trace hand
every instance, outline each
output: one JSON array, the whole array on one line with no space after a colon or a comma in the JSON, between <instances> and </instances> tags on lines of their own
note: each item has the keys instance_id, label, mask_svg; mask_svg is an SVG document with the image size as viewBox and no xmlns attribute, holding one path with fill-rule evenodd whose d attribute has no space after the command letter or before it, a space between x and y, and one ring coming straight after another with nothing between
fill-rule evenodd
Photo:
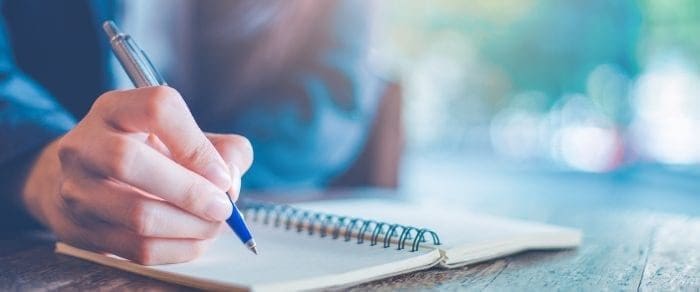
<instances>
[{"instance_id":1,"label":"hand","mask_svg":"<svg viewBox=\"0 0 700 292\"><path fill-rule=\"evenodd\" d=\"M200 130L179 93L168 87L160 86L132 90L108 92L98 98L85 118L72 130L44 150L30 172L23 193L23 200L30 213L55 232L59 240L88 249L112 253L143 264L156 264L188 261L198 256L212 238L216 236L231 212L231 206L224 191L230 191L233 199L237 198L240 187L240 177L249 167L252 161L252 149L248 141L241 136L206 134Z\"/></svg>"}]
</instances>

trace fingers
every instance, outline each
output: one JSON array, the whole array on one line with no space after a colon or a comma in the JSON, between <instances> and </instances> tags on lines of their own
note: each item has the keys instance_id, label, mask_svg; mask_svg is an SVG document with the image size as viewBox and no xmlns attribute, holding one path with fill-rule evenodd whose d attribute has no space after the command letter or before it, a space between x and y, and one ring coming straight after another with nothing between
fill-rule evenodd
<instances>
[{"instance_id":1,"label":"fingers","mask_svg":"<svg viewBox=\"0 0 700 292\"><path fill-rule=\"evenodd\" d=\"M238 135L230 135L206 133L206 135L229 166L232 183L228 193L231 197L233 201L236 201L239 195L241 186L241 177L251 166L253 159L253 153L251 143L245 138Z\"/></svg>"},{"instance_id":2,"label":"fingers","mask_svg":"<svg viewBox=\"0 0 700 292\"><path fill-rule=\"evenodd\" d=\"M95 218L108 224L120 226L140 236L178 239L209 239L215 237L218 233L222 223L207 221L186 212L163 201L148 197L137 190L124 184L105 179L84 178L67 180L62 187L61 194L74 218L85 226L90 226Z\"/></svg>"},{"instance_id":3,"label":"fingers","mask_svg":"<svg viewBox=\"0 0 700 292\"><path fill-rule=\"evenodd\" d=\"M215 221L222 221L230 217L232 206L222 191L206 179L169 159L156 150L141 142L124 135L120 135L113 133L103 133L102 138L94 141L88 149L84 148L77 150L66 146L59 154L62 161L74 161L78 155L81 167L72 167L77 163L64 163L69 177L81 177L85 167L105 177L110 177L163 199L187 211L204 219Z\"/></svg>"},{"instance_id":4,"label":"fingers","mask_svg":"<svg viewBox=\"0 0 700 292\"><path fill-rule=\"evenodd\" d=\"M143 264L171 263L191 260L201 253L209 239L215 237L232 211L231 205L223 191L228 190L236 197L240 189L240 177L251 165L253 156L250 144L245 138L233 135L214 135L207 137L197 125L185 103L175 90L161 86L126 91L106 93L97 100L88 114L75 128L61 138L57 144L60 162L62 183L56 199L56 192L52 192L52 217L48 223L61 240L102 251L108 251Z\"/></svg>"},{"instance_id":5,"label":"fingers","mask_svg":"<svg viewBox=\"0 0 700 292\"><path fill-rule=\"evenodd\" d=\"M185 262L190 261L200 256L206 249L210 242L203 240L179 239L139 238L135 240L124 240L131 232L121 229L117 229L96 240L106 250L113 251L114 254L134 261L144 265L152 265Z\"/></svg>"},{"instance_id":6,"label":"fingers","mask_svg":"<svg viewBox=\"0 0 700 292\"><path fill-rule=\"evenodd\" d=\"M189 261L201 255L218 231L221 223L207 222L169 205L165 202L146 197L136 192L131 192L122 184L104 180L95 187L96 179L91 183L84 181L63 184L60 195L64 198L64 204L69 220L56 230L61 240L74 245L97 251L106 251L144 265L175 263ZM100 194L100 198L94 198L95 194Z\"/></svg>"},{"instance_id":7,"label":"fingers","mask_svg":"<svg viewBox=\"0 0 700 292\"><path fill-rule=\"evenodd\" d=\"M230 177L227 165L196 123L184 101L177 91L166 86L158 86L124 91L111 92L100 97L95 103L95 109L108 125L120 130L130 132L146 132L155 134L167 147L175 161L208 179L222 190L228 190L230 186Z\"/></svg>"},{"instance_id":8,"label":"fingers","mask_svg":"<svg viewBox=\"0 0 700 292\"><path fill-rule=\"evenodd\" d=\"M252 164L253 160L253 149L248 139L242 136L233 134L223 134L205 133L205 134L228 165L233 164L238 167L242 174L248 170Z\"/></svg>"},{"instance_id":9,"label":"fingers","mask_svg":"<svg viewBox=\"0 0 700 292\"><path fill-rule=\"evenodd\" d=\"M166 239L140 236L126 229L114 226L105 225L98 229L89 229L78 226L74 226L74 234L68 239L64 239L67 243L97 251L108 251L116 255L136 262L145 265L150 265L176 263L189 261L196 258L202 254L210 244L211 240L179 239Z\"/></svg>"}]
</instances>

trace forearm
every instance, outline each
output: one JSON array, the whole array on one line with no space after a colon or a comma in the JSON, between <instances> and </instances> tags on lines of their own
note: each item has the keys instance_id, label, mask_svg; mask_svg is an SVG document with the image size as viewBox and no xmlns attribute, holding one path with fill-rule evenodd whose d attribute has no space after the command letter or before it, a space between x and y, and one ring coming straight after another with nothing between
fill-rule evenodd
<instances>
[{"instance_id":1,"label":"forearm","mask_svg":"<svg viewBox=\"0 0 700 292\"><path fill-rule=\"evenodd\" d=\"M28 151L21 155L16 155L13 159L4 161L0 166L0 233L10 232L22 230L29 230L42 228L38 221L34 219L27 212L23 205L20 193L21 193L22 185L26 179L28 170L30 167L39 150L35 151Z\"/></svg>"},{"instance_id":2,"label":"forearm","mask_svg":"<svg viewBox=\"0 0 700 292\"><path fill-rule=\"evenodd\" d=\"M58 105L42 90L20 74L14 73L0 79L0 134L0 220L0 229L5 230L36 228L36 224L25 214L26 206L22 197L26 181L30 173L51 142L59 137L71 128L74 123L71 116Z\"/></svg>"}]
</instances>

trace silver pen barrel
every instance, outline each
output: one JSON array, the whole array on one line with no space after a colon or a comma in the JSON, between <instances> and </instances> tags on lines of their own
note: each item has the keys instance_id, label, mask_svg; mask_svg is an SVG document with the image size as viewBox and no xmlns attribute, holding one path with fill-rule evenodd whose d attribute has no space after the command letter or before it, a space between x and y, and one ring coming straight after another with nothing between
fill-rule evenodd
<instances>
[{"instance_id":1,"label":"silver pen barrel","mask_svg":"<svg viewBox=\"0 0 700 292\"><path fill-rule=\"evenodd\" d=\"M104 21L103 28L109 37L110 43L113 51L121 65L125 69L126 73L136 87L145 87L162 85L166 85L166 83L160 74L153 66L146 54L141 49L133 40L130 36L121 32L112 21Z\"/></svg>"}]
</instances>

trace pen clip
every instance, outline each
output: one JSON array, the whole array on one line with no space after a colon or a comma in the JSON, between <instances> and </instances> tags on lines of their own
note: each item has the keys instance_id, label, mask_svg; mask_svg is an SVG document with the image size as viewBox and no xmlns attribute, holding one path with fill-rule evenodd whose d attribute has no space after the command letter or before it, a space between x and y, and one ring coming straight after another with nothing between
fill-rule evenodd
<instances>
[{"instance_id":1,"label":"pen clip","mask_svg":"<svg viewBox=\"0 0 700 292\"><path fill-rule=\"evenodd\" d=\"M162 76L155 67L148 56L146 55L144 51L140 49L140 55L147 64L150 72L153 77L158 84L159 85L167 85L167 84Z\"/></svg>"}]
</instances>

